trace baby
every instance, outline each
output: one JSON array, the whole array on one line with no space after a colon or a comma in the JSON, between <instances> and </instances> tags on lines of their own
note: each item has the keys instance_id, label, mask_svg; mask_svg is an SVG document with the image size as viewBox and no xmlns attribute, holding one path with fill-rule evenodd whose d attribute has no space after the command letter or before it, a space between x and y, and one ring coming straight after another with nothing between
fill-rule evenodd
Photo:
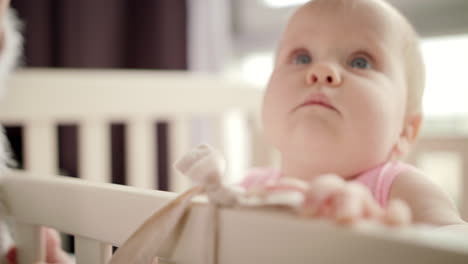
<instances>
[{"instance_id":1,"label":"baby","mask_svg":"<svg viewBox=\"0 0 468 264\"><path fill-rule=\"evenodd\" d=\"M421 102L424 85L424 66L419 47L417 34L407 20L386 2L378 0L318 0L308 2L295 12L289 21L277 49L274 68L265 93L262 111L262 118L266 139L279 150L281 158L281 173L270 170L258 171L247 176L243 184L247 189L275 183L278 179L291 178L309 182L304 209L305 215L320 216L347 223L368 219L400 223L411 216L411 222L468 230L466 223L461 219L453 202L418 170L399 160L407 153L417 137L422 119Z\"/></svg>"}]
</instances>

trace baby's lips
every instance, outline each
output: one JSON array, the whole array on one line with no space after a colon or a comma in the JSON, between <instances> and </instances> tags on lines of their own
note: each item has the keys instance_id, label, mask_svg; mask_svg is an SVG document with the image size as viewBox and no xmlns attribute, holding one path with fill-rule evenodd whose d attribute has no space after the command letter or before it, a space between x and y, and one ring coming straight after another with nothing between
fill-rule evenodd
<instances>
[{"instance_id":1,"label":"baby's lips","mask_svg":"<svg viewBox=\"0 0 468 264\"><path fill-rule=\"evenodd\" d=\"M309 95L303 102L294 108L294 110L304 107L309 106L319 106L327 108L338 113L341 113L338 109L325 94L321 93L316 93Z\"/></svg>"}]
</instances>

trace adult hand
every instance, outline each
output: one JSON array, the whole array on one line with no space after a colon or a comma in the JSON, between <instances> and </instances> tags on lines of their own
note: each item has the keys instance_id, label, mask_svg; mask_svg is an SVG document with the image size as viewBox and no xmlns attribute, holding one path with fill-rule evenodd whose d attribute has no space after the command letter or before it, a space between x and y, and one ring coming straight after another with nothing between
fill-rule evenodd
<instances>
[{"instance_id":1,"label":"adult hand","mask_svg":"<svg viewBox=\"0 0 468 264\"><path fill-rule=\"evenodd\" d=\"M0 0L0 51L3 47L4 40L4 26L5 26L3 22L6 14L6 10L8 9L10 4L10 0Z\"/></svg>"},{"instance_id":2,"label":"adult hand","mask_svg":"<svg viewBox=\"0 0 468 264\"><path fill-rule=\"evenodd\" d=\"M3 16L5 13L10 4L10 0L0 0L0 16Z\"/></svg>"},{"instance_id":3,"label":"adult hand","mask_svg":"<svg viewBox=\"0 0 468 264\"><path fill-rule=\"evenodd\" d=\"M73 259L64 251L62 250L61 245L61 240L59 235L57 231L53 229L47 228L43 228L42 232L45 238L46 252L46 262L40 264L71 264L75 263ZM17 264L17 250L15 246L8 251L6 255L7 260L9 264Z\"/></svg>"}]
</instances>

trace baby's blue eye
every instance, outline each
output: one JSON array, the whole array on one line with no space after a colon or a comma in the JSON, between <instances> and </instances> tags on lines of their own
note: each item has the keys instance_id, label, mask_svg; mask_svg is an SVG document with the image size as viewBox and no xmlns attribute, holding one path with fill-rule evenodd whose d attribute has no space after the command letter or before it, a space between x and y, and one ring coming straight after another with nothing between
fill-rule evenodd
<instances>
[{"instance_id":1,"label":"baby's blue eye","mask_svg":"<svg viewBox=\"0 0 468 264\"><path fill-rule=\"evenodd\" d=\"M352 60L350 64L352 66L350 67L361 69L367 69L371 67L371 65L367 58L361 57L357 57Z\"/></svg>"},{"instance_id":2,"label":"baby's blue eye","mask_svg":"<svg viewBox=\"0 0 468 264\"><path fill-rule=\"evenodd\" d=\"M311 56L305 53L300 53L295 56L294 61L295 64L309 64L313 61L312 60Z\"/></svg>"}]
</instances>

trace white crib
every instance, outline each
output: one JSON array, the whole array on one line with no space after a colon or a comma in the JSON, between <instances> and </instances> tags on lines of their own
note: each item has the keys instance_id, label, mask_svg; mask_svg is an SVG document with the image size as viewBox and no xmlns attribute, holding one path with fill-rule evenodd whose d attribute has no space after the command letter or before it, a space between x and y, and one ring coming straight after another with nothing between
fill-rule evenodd
<instances>
[{"instance_id":1,"label":"white crib","mask_svg":"<svg viewBox=\"0 0 468 264\"><path fill-rule=\"evenodd\" d=\"M274 154L260 141L257 116L261 95L259 90L244 84L203 75L178 72L77 70L55 70L34 69L19 71L11 82L9 93L0 105L0 122L5 125L23 125L25 172L15 172L3 179L2 187L8 207L16 225L20 262L30 264L41 259L44 253L39 242L39 226L49 226L75 236L75 251L77 263L105 264L112 256L111 246L120 246L131 233L151 214L174 197L174 193L151 190L157 185L155 174L160 164L154 164L154 146L168 142L154 142L154 122L161 119L170 122L169 141L169 163L201 141L207 141L225 154L230 166L228 175L233 181L242 170L252 165L267 165L274 162ZM396 232L369 228L350 230L336 227L323 222L299 219L284 212L256 210L221 209L219 216L218 263L366 263L468 263L468 240L441 234L434 234L415 228ZM205 263L200 252L206 251L204 222L207 212L207 204L202 200L196 200L172 248L169 255L173 263ZM79 127L79 153L80 179L58 177L56 123L77 123ZM109 124L114 121L125 122L127 129L127 183L133 187L110 184ZM430 146L430 138L423 138L412 159L440 147L460 153L466 163L466 138L457 138L455 145ZM181 191L188 187L189 183L171 170L170 190ZM466 192L462 192L462 209L467 213Z\"/></svg>"}]
</instances>

